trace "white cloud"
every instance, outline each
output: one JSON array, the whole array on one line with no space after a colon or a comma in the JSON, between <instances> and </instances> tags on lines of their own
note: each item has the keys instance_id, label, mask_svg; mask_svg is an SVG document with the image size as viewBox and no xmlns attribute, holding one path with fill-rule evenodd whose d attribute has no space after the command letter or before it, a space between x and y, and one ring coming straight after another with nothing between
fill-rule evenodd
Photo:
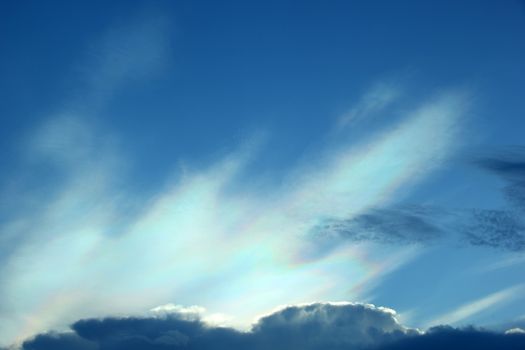
<instances>
[{"instance_id":1,"label":"white cloud","mask_svg":"<svg viewBox=\"0 0 525 350\"><path fill-rule=\"evenodd\" d=\"M238 152L204 169L188 171L174 183L169 184L154 197L143 201L133 216L126 215L120 208L130 206L132 194L119 192L114 185L118 180L113 161L105 161L105 151L97 146L101 133L82 131L95 138L78 138L83 156L73 158L67 167L74 169L51 197L37 198L37 216L26 212L16 219L27 223L21 235L25 238L3 270L2 294L6 303L2 311L10 320L9 325L2 325L4 339L21 337L52 326L64 325L78 318L110 313L125 314L149 309L170 300L186 304L198 303L210 309L210 315L218 314L217 310L229 310L234 326L247 327L251 316L283 302L294 303L319 299L366 299L373 282L415 256L414 247L404 247L388 252L389 260L382 254L373 254L374 246L342 244L323 255L310 254L305 235L323 217L349 218L373 206L385 204L402 189L406 192L427 173L440 164L455 147L456 124L463 110L463 99L455 95L445 95L415 111L395 128L361 144L329 151L311 167L302 167L291 173L284 185L264 193L253 190L236 191L237 173L248 165L253 152ZM45 132L37 144L50 145L53 154L66 151L76 132L68 119L60 119L42 130L59 130L64 141L57 146L56 132ZM63 135L72 129L74 135ZM108 234L117 229L120 234Z\"/></svg>"},{"instance_id":2,"label":"white cloud","mask_svg":"<svg viewBox=\"0 0 525 350\"><path fill-rule=\"evenodd\" d=\"M525 284L520 284L501 290L465 304L452 311L438 317L427 323L428 326L444 324L456 324L466 320L488 309L494 308L512 300L513 299L523 295L525 291Z\"/></svg>"},{"instance_id":3,"label":"white cloud","mask_svg":"<svg viewBox=\"0 0 525 350\"><path fill-rule=\"evenodd\" d=\"M176 305L172 303L167 304L158 306L151 309L149 311L155 314L168 314L173 313L183 315L195 315L199 317L206 312L205 308L200 306L194 305L187 307L180 305Z\"/></svg>"},{"instance_id":4,"label":"white cloud","mask_svg":"<svg viewBox=\"0 0 525 350\"><path fill-rule=\"evenodd\" d=\"M525 263L525 256L521 255L513 255L513 256L503 259L497 259L499 260L486 266L481 267L479 272L482 273L491 272L497 270L513 267L516 265L519 265Z\"/></svg>"},{"instance_id":5,"label":"white cloud","mask_svg":"<svg viewBox=\"0 0 525 350\"><path fill-rule=\"evenodd\" d=\"M525 330L524 330L520 328L513 328L511 329L510 329L506 331L505 330L505 334L525 334Z\"/></svg>"},{"instance_id":6,"label":"white cloud","mask_svg":"<svg viewBox=\"0 0 525 350\"><path fill-rule=\"evenodd\" d=\"M289 348L300 343L302 348L336 348L343 347L348 348L372 346L400 338L408 334L415 335L420 333L416 330L407 328L398 323L395 311L389 308L375 306L371 304L341 303L314 303L288 306L261 318L254 326L252 332L258 337L273 345L269 347Z\"/></svg>"},{"instance_id":7,"label":"white cloud","mask_svg":"<svg viewBox=\"0 0 525 350\"><path fill-rule=\"evenodd\" d=\"M337 127L343 129L363 121L364 119L369 118L382 111L398 99L402 94L402 88L401 84L393 82L381 82L375 84L371 89L364 94L354 107L353 107L339 118Z\"/></svg>"}]
</instances>

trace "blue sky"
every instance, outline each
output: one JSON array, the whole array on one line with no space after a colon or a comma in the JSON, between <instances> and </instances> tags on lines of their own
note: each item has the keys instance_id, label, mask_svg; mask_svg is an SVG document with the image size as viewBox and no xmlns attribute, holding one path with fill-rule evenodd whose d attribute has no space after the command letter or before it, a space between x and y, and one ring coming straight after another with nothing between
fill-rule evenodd
<instances>
[{"instance_id":1,"label":"blue sky","mask_svg":"<svg viewBox=\"0 0 525 350\"><path fill-rule=\"evenodd\" d=\"M525 325L525 219L525 150L523 142L525 100L521 89L525 78L525 5L518 1L372 1L368 2L272 1L143 1L25 2L7 1L0 3L0 95L0 263L0 345L12 344L49 330L61 331L80 319L97 317L148 316L164 313L195 314L209 324L248 330L257 319L281 306L318 302L369 303L395 310L397 323L422 330L435 325L480 326L499 331Z\"/></svg>"}]
</instances>

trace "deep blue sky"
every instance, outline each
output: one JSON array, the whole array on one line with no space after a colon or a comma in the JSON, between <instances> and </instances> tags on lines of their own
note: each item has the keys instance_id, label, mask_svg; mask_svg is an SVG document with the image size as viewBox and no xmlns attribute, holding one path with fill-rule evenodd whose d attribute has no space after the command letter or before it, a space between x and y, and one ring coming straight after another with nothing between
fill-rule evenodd
<instances>
[{"instance_id":1,"label":"deep blue sky","mask_svg":"<svg viewBox=\"0 0 525 350\"><path fill-rule=\"evenodd\" d=\"M255 3L229 1L225 3L204 1L154 2L83 2L53 1L45 3L25 2L2 2L2 113L8 124L2 128L2 150L9 150L12 141L67 99L83 99L86 77L79 72L94 40L104 35L107 29L148 12L159 12L170 20L169 56L162 71L144 80L130 80L97 115L98 119L130 136L124 146L149 164L147 176L153 176L161 163L170 163L174 158L202 156L218 148L231 147L248 131L258 128L272 129L272 141L282 152L274 156L283 163L295 158L321 132L329 129L333 121L376 80L408 76L417 93L431 92L444 86L468 85L481 92L480 123L490 123L490 143L496 143L519 142L520 130L510 125L519 123L524 102L519 93L524 77L525 44L522 39L524 8L519 2L469 1L402 1L393 3L333 1L322 6L317 2L272 1ZM3 162L11 165L14 157L2 153ZM493 123L497 119L505 119L506 123ZM82 108L92 108L88 100Z\"/></svg>"},{"instance_id":2,"label":"deep blue sky","mask_svg":"<svg viewBox=\"0 0 525 350\"><path fill-rule=\"evenodd\" d=\"M162 304L202 305L214 313L228 314L234 327L247 327L252 318L285 303L342 300L373 303L397 309L406 325L423 328L439 323L493 326L523 322L525 229L525 182L523 138L525 130L525 4L520 1L413 1L4 1L0 3L0 119L0 264L0 326L10 318L13 327L0 335L10 342L87 317L141 313ZM282 285L283 293L269 292L274 284ZM62 277L53 277L62 266L68 266ZM212 286L220 296L216 298L206 292ZM136 283L133 275L150 276Z\"/></svg>"}]
</instances>

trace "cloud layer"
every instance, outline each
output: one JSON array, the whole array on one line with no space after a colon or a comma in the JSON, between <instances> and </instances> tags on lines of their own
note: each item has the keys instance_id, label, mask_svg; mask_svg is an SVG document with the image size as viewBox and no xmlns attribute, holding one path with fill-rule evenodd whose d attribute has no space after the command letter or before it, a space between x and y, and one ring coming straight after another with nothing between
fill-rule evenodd
<instances>
[{"instance_id":1,"label":"cloud layer","mask_svg":"<svg viewBox=\"0 0 525 350\"><path fill-rule=\"evenodd\" d=\"M426 333L399 325L393 310L368 304L344 303L315 303L303 305L285 307L260 319L249 332L241 332L231 328L209 326L198 318L188 318L187 314L172 313L159 317L142 318L138 317L121 318L87 319L78 321L72 325L70 332L41 334L23 343L22 348L26 350L64 350L68 349L89 350L136 350L189 349L197 350L206 349L250 349L303 350L416 349L516 349L525 346L525 334L515 329L504 334L495 333L473 328L459 329L443 326L431 328Z\"/></svg>"}]
</instances>

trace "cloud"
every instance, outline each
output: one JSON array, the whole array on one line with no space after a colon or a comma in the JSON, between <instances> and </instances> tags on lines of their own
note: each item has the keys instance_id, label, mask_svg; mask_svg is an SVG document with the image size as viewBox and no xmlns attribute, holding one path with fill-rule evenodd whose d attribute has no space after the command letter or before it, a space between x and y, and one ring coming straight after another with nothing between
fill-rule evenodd
<instances>
[{"instance_id":1,"label":"cloud","mask_svg":"<svg viewBox=\"0 0 525 350\"><path fill-rule=\"evenodd\" d=\"M509 201L516 209L525 210L525 147L514 147L502 152L488 156L479 158L475 160L475 164L482 168L491 172L499 176L507 183L503 189L503 191Z\"/></svg>"},{"instance_id":2,"label":"cloud","mask_svg":"<svg viewBox=\"0 0 525 350\"><path fill-rule=\"evenodd\" d=\"M375 84L367 91L353 107L339 118L338 125L340 129L355 125L356 124L371 116L377 116L378 113L383 111L401 97L403 88L399 82L390 81L390 82L383 81Z\"/></svg>"},{"instance_id":3,"label":"cloud","mask_svg":"<svg viewBox=\"0 0 525 350\"><path fill-rule=\"evenodd\" d=\"M515 147L504 151L475 159L474 163L481 168L497 175L506 183L502 191L507 200L508 206L504 208L498 208L490 210L484 209L473 209L461 229L465 240L473 245L490 247L519 252L525 250L525 221L523 217L525 210L525 147Z\"/></svg>"},{"instance_id":4,"label":"cloud","mask_svg":"<svg viewBox=\"0 0 525 350\"><path fill-rule=\"evenodd\" d=\"M207 323L205 324L216 326L226 326L231 320L231 316L221 313L217 313L209 314L205 308L201 306L194 305L187 307L180 305L176 305L172 303L167 304L155 307L149 310L153 315L158 316L177 314L178 318L183 318L189 320L193 320L200 319Z\"/></svg>"},{"instance_id":5,"label":"cloud","mask_svg":"<svg viewBox=\"0 0 525 350\"><path fill-rule=\"evenodd\" d=\"M283 349L322 349L361 348L379 344L397 339L410 334L417 334L417 331L401 326L397 321L393 310L368 304L344 303L333 304L329 303L317 303L301 306L289 306L260 319L258 323L253 326L252 333L259 343L267 344L262 348Z\"/></svg>"},{"instance_id":6,"label":"cloud","mask_svg":"<svg viewBox=\"0 0 525 350\"><path fill-rule=\"evenodd\" d=\"M210 310L210 317L222 309L231 310L231 324L241 327L249 324L250 317L280 303L297 303L305 300L355 298L366 301L362 288L412 258L411 248L401 246L388 256L397 263L389 267L384 257L367 254L371 247L341 244L321 253L322 246L307 241L308 233L327 218L348 219L357 218L371 208L383 206L401 191L408 191L420 180L441 164L456 147L459 120L465 108L464 95L450 92L426 101L409 113L391 129L373 135L361 143L329 147L323 155L289 172L280 185L262 190L245 183L239 184L239 173L249 166L256 153L253 148L240 146L240 150L199 168L186 170L160 186L149 196L138 195L132 186L123 186L127 159L106 142L109 133L66 116L53 119L39 129L26 151L36 158L59 163L60 178L46 194L20 191L17 196L31 198L31 204L7 215L10 219L0 228L1 236L17 222L19 242L10 246L11 256L2 256L0 295L0 336L12 340L28 336L44 329L64 326L76 319L107 313L124 314L142 312L176 297L183 303L191 305L198 301ZM408 216L401 222L418 220Z\"/></svg>"},{"instance_id":7,"label":"cloud","mask_svg":"<svg viewBox=\"0 0 525 350\"><path fill-rule=\"evenodd\" d=\"M488 272L511 267L525 263L525 255L520 255L516 256L512 256L508 258L504 259L500 259L500 260L487 266L484 266L481 270L481 272Z\"/></svg>"},{"instance_id":8,"label":"cloud","mask_svg":"<svg viewBox=\"0 0 525 350\"><path fill-rule=\"evenodd\" d=\"M118 189L124 182L116 174L127 169L127 159L115 150L115 135L103 132L95 116L117 89L134 80L147 78L159 71L169 57L169 24L166 17L157 13L151 13L113 26L105 35L94 41L87 51L87 57L79 63L77 72L85 86L57 107L56 112L30 130L18 145L21 170L7 186L1 186L0 213L3 222L0 227L0 339L22 335L54 325L57 319L70 321L78 317L57 310L47 314L46 308L79 308L85 295L92 288L88 285L98 278L89 275L99 268L85 268L92 259L98 245L108 237L118 235L127 225L130 213L138 208L135 194L124 193ZM29 291L36 287L38 298ZM32 266L30 273L26 266Z\"/></svg>"},{"instance_id":9,"label":"cloud","mask_svg":"<svg viewBox=\"0 0 525 350\"><path fill-rule=\"evenodd\" d=\"M128 159L134 155L118 151L115 140L124 135L115 135L94 122L92 116L105 105L117 90L136 79L150 78L170 60L170 25L165 16L155 14L115 26L89 48L87 57L78 66L86 91L57 108L57 112L36 128L23 146L20 182L10 192L12 196L1 196L0 254L0 342L12 342L47 329L60 329L76 319L106 314L135 314L177 298L183 304L203 303L209 309L203 319L220 324L227 323L246 328L253 316L278 303L295 303L307 300L354 298L364 300L359 291L413 257L411 250L404 247L389 253L389 259L368 255L370 247L342 244L321 254L322 247L307 241L307 232L327 218L346 219L358 216L370 208L384 205L402 191L407 192L419 181L441 165L457 147L461 121L467 107L466 95L460 91L446 91L405 109L405 114L375 134L366 133L358 142L332 145L308 158L310 163L299 165L285 175L280 184L261 190L239 175L249 167L256 154L254 148L239 144L239 150L212 160L206 165L166 175L170 179L144 194L144 188L130 179ZM352 109L353 120L380 112L399 98L398 85L379 84ZM44 177L40 167L49 169L49 178ZM221 309L231 310L229 316L217 313ZM28 182L43 190L34 192Z\"/></svg>"},{"instance_id":10,"label":"cloud","mask_svg":"<svg viewBox=\"0 0 525 350\"><path fill-rule=\"evenodd\" d=\"M71 326L72 332L41 334L23 344L24 350L40 350L69 348L90 349L175 349L180 348L203 349L336 349L346 348L358 349L399 339L404 336L418 334L417 331L403 327L397 321L393 310L366 304L344 303L316 303L304 305L286 307L259 319L250 332L242 332L229 328L210 326L197 319L189 320L184 315L177 312L154 318L139 318L135 317L123 318L90 319L78 321Z\"/></svg>"},{"instance_id":11,"label":"cloud","mask_svg":"<svg viewBox=\"0 0 525 350\"><path fill-rule=\"evenodd\" d=\"M23 349L34 350L48 349L61 350L99 350L99 345L79 336L75 332L61 333L55 333L51 332L49 333L38 335L24 345Z\"/></svg>"},{"instance_id":12,"label":"cloud","mask_svg":"<svg viewBox=\"0 0 525 350\"><path fill-rule=\"evenodd\" d=\"M525 250L525 222L517 211L502 209L476 209L468 208L452 209L418 205L404 206L391 205L386 207L372 208L350 219L326 219L310 231L311 239L315 240L328 247L335 246L343 241L358 242L373 242L396 245L407 244L415 244L426 245L445 242L445 238L452 238L459 242L472 246L488 247L513 252L520 252Z\"/></svg>"},{"instance_id":13,"label":"cloud","mask_svg":"<svg viewBox=\"0 0 525 350\"><path fill-rule=\"evenodd\" d=\"M407 207L393 207L369 210L353 218L345 220L327 220L313 229L312 234L316 239L341 239L358 242L367 241L372 241L387 244L395 244L428 243L436 240L442 237L445 233L438 220L440 214L437 210L430 207L418 206L411 206Z\"/></svg>"},{"instance_id":14,"label":"cloud","mask_svg":"<svg viewBox=\"0 0 525 350\"><path fill-rule=\"evenodd\" d=\"M471 349L482 350L510 350L519 349L525 347L525 337L521 334L509 334L497 333L481 329L477 329L472 327L462 328L455 328L448 326L439 326L430 329L421 335L412 337L406 337L398 341L378 347L377 350L417 350L421 349L436 350L446 349L455 350Z\"/></svg>"},{"instance_id":15,"label":"cloud","mask_svg":"<svg viewBox=\"0 0 525 350\"><path fill-rule=\"evenodd\" d=\"M462 229L465 240L469 243L476 246L486 246L494 248L499 248L511 251L521 251L525 250L525 223L518 214L512 211L504 210L473 210L469 219Z\"/></svg>"},{"instance_id":16,"label":"cloud","mask_svg":"<svg viewBox=\"0 0 525 350\"><path fill-rule=\"evenodd\" d=\"M505 330L505 334L525 334L525 330L524 330L520 328L513 328L511 329L510 329L506 331Z\"/></svg>"},{"instance_id":17,"label":"cloud","mask_svg":"<svg viewBox=\"0 0 525 350\"><path fill-rule=\"evenodd\" d=\"M424 205L404 205L390 204L386 206L371 207L357 215L353 215L348 218L325 218L310 231L311 238L328 247L335 246L343 241L360 242L370 241L385 244L430 244L446 237L452 237L469 245L495 248L507 251L521 252L525 250L525 221L522 216L525 205L525 148L517 147L511 150L488 157L475 159L475 164L498 175L508 184L502 189L511 207L493 209L432 207Z\"/></svg>"},{"instance_id":18,"label":"cloud","mask_svg":"<svg viewBox=\"0 0 525 350\"><path fill-rule=\"evenodd\" d=\"M191 319L198 318L205 313L206 309L200 306L194 305L189 307L185 307L181 305L176 305L171 303L151 308L150 312L157 314L171 314L176 313L179 317L183 315Z\"/></svg>"},{"instance_id":19,"label":"cloud","mask_svg":"<svg viewBox=\"0 0 525 350\"><path fill-rule=\"evenodd\" d=\"M79 63L78 72L85 82L86 90L83 99L92 105L100 106L107 102L114 92L127 83L131 83L155 76L170 63L172 57L170 37L171 23L168 17L164 14L150 10L132 19L117 21L99 39L94 41L86 53L86 58Z\"/></svg>"},{"instance_id":20,"label":"cloud","mask_svg":"<svg viewBox=\"0 0 525 350\"><path fill-rule=\"evenodd\" d=\"M522 296L525 291L525 284L520 284L496 292L465 304L450 312L436 318L428 323L429 325L450 324L455 324L467 320L471 317L488 309L496 305L509 302L516 298Z\"/></svg>"},{"instance_id":21,"label":"cloud","mask_svg":"<svg viewBox=\"0 0 525 350\"><path fill-rule=\"evenodd\" d=\"M191 320L179 316L176 312L159 317L142 318L138 317L91 319L80 320L73 324L69 332L40 334L24 342L21 347L25 350L54 350L69 349L92 350L114 350L211 349L225 349L328 350L348 350L371 349L384 350L407 349L516 349L525 345L525 335L519 331L496 333L472 327L461 329L444 326L435 327L423 332L405 327L398 323L393 310L368 304L346 303L315 303L285 307L261 318L247 333L230 328L211 326L197 319Z\"/></svg>"}]
</instances>

